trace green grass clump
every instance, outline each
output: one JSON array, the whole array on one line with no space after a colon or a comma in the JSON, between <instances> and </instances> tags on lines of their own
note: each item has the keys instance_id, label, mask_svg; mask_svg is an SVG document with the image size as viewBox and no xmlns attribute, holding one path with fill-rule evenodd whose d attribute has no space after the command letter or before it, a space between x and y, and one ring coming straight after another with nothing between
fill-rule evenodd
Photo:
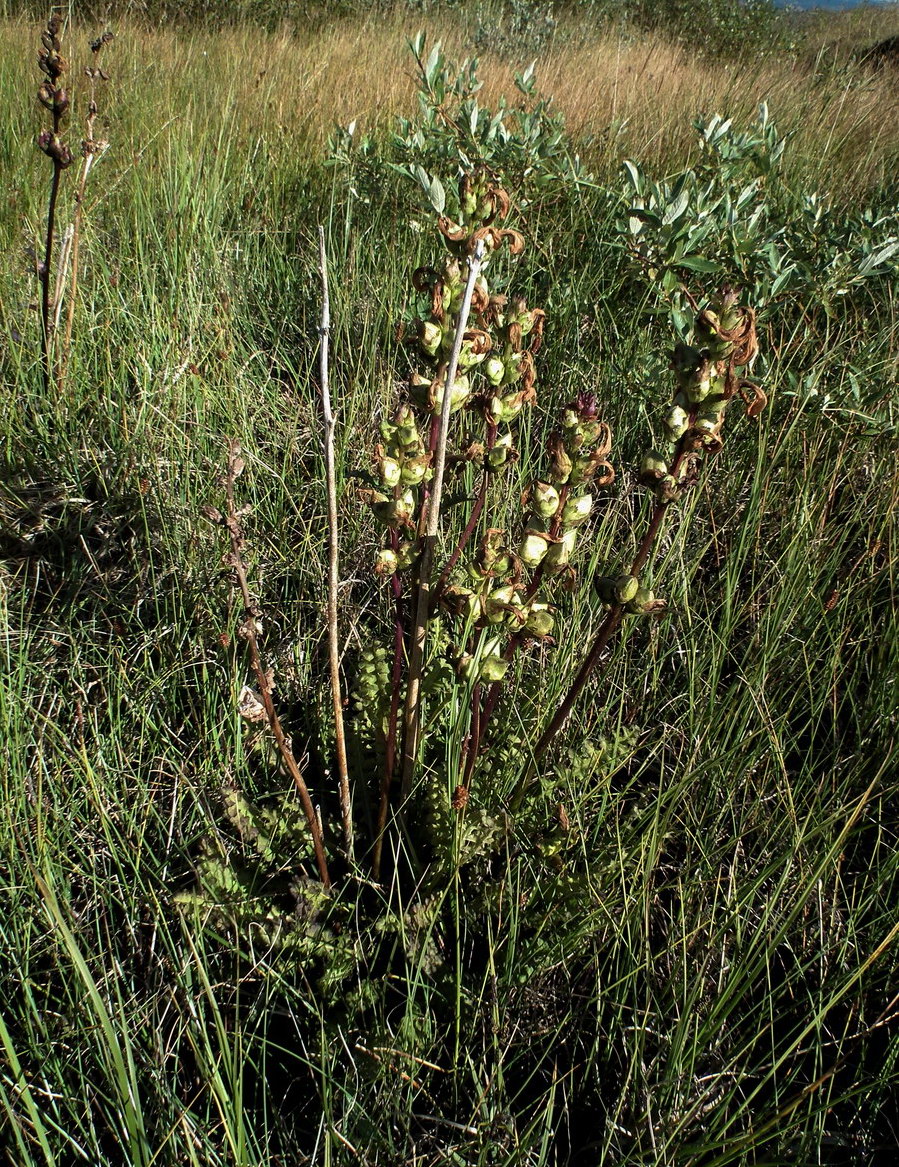
<instances>
[{"instance_id":1,"label":"green grass clump","mask_svg":"<svg viewBox=\"0 0 899 1167\"><path fill-rule=\"evenodd\" d=\"M440 708L428 791L385 843L385 883L336 861L334 895L323 897L289 776L238 707L249 677L226 547L202 508L221 505L228 438L243 445L246 554L279 709L323 818L329 855L340 856L323 617L326 506L315 373L320 305L315 226L325 223L329 253L342 572L340 612L360 838L372 837L366 792L380 783L379 744L357 709L376 715L393 632L391 597L370 571L381 537L358 492L381 419L392 414L405 357L394 326L414 313L408 274L436 255L431 211L420 210L393 124L361 126L343 158L325 156L322 77L287 68L297 43L234 30L147 41L117 29L100 117L111 144L90 179L73 345L63 392L44 392L33 248L46 215L47 167L36 150L34 28L4 24L0 158L8 183L0 214L0 797L0 961L0 1144L13 1165L399 1163L651 1164L878 1163L897 1143L897 815L897 347L894 251L860 277L824 263L856 237L872 256L890 245L890 181L848 185L820 215L797 133L765 179L715 158L714 250L677 250L678 215L651 230L671 287L650 274L625 226L635 193L595 142L575 182L564 168L582 143L562 126L556 179L515 188L527 249L508 281L548 314L535 411L520 422L507 513L538 474L559 407L590 387L614 429L617 479L580 531L577 589L557 595L554 640L517 654L461 821L448 810L468 706ZM728 418L727 446L666 527L650 572L670 604L663 619L627 623L513 815L509 805L530 769L535 726L546 726L606 616L590 581L635 554L652 505L634 483L671 386L667 357L680 292L748 273L765 298L756 371L770 404L757 420ZM631 152L666 217L689 159L658 154ZM751 181L770 236L744 235L737 199ZM714 273L678 266L685 255L713 255ZM778 290L772 283L794 258L796 274Z\"/></svg>"}]
</instances>

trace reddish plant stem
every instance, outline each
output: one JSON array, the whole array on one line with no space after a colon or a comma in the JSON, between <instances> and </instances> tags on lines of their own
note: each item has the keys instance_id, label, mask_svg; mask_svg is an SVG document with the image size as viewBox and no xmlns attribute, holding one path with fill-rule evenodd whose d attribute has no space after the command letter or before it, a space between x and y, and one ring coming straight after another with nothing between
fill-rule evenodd
<instances>
[{"instance_id":1,"label":"reddish plant stem","mask_svg":"<svg viewBox=\"0 0 899 1167\"><path fill-rule=\"evenodd\" d=\"M490 687L484 708L482 722L482 730L485 731L495 709L504 686L504 681L494 681ZM559 503L548 534L557 539L561 526L561 517L570 489L569 484L564 484L559 493ZM525 594L525 602L530 601L538 591L543 579L543 566L541 562L536 568ZM503 655L504 660L511 661L526 638L522 633L516 633L511 639Z\"/></svg>"},{"instance_id":2,"label":"reddish plant stem","mask_svg":"<svg viewBox=\"0 0 899 1167\"><path fill-rule=\"evenodd\" d=\"M388 814L390 794L396 761L398 726L405 639L405 626L402 593L402 582L399 573L394 573L391 582L395 608L394 625L394 655L391 678L392 690L387 734L385 744L385 758L381 784L376 833L372 863L373 878L379 881L383 846L383 839ZM391 547L395 551L399 543L396 531L391 531Z\"/></svg>"},{"instance_id":3,"label":"reddish plant stem","mask_svg":"<svg viewBox=\"0 0 899 1167\"><path fill-rule=\"evenodd\" d=\"M478 495L467 523L453 552L442 571L435 588L435 601L439 599L440 595L447 583L450 575L470 540L485 505L489 476L485 469L482 476ZM488 452L496 439L497 427L495 422L488 420L485 445Z\"/></svg>"},{"instance_id":4,"label":"reddish plant stem","mask_svg":"<svg viewBox=\"0 0 899 1167\"><path fill-rule=\"evenodd\" d=\"M542 756L567 719L588 678L596 667L602 654L610 639L620 624L624 613L624 606L617 604L612 606L601 626L591 649L553 718L535 747L533 756L536 761ZM631 566L630 575L638 576L648 559L670 504L666 502L657 501L647 529L639 546ZM681 438L676 455L668 471L676 477L687 450L685 439ZM695 416L691 413L690 422L691 427Z\"/></svg>"}]
</instances>

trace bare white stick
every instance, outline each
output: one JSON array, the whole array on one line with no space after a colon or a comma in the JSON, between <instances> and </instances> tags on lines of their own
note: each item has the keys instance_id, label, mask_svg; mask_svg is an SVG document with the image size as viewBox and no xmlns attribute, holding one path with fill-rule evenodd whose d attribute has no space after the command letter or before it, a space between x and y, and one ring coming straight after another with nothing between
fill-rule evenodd
<instances>
[{"instance_id":1,"label":"bare white stick","mask_svg":"<svg viewBox=\"0 0 899 1167\"><path fill-rule=\"evenodd\" d=\"M405 800L411 791L413 775L418 752L420 732L420 692L430 601L430 580L439 525L452 397L464 335L467 327L475 284L483 262L485 247L483 239L477 241L474 253L468 259L468 275L447 371L435 452L434 473L428 502L425 531L421 539L417 604L411 639L405 714L401 797Z\"/></svg>"},{"instance_id":2,"label":"bare white stick","mask_svg":"<svg viewBox=\"0 0 899 1167\"><path fill-rule=\"evenodd\" d=\"M329 385L330 304L324 227L319 226L319 256L322 285L322 308L320 330L320 383L324 429L324 444L329 532L329 565L327 613L330 671L333 707L336 757L339 785L339 796L343 825L344 841L348 859L353 860L353 845L352 803L348 773L339 667L338 618L339 555L336 476L334 448L335 419L332 409Z\"/></svg>"}]
</instances>

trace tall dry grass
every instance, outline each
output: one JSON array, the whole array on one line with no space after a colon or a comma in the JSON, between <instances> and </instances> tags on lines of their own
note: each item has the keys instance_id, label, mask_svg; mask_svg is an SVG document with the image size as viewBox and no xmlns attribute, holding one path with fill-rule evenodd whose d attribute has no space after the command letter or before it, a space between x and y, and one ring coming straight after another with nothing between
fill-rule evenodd
<instances>
[{"instance_id":1,"label":"tall dry grass","mask_svg":"<svg viewBox=\"0 0 899 1167\"><path fill-rule=\"evenodd\" d=\"M717 113L745 120L764 98L781 129L794 135L788 163L797 180L853 200L892 177L899 158L895 126L899 120L899 79L889 71L874 72L810 54L801 59L754 58L717 65L653 36L636 41L611 30L567 35L564 27L537 62L538 84L564 114L575 137L590 140L583 150L600 173L610 173L627 154L662 167L680 165L695 147L691 123L695 115ZM125 25L118 28L114 83L125 100L116 102L119 142L123 131L137 139L164 132L175 121L189 134L192 126L235 117L248 135L319 150L334 125L354 121L373 132L388 127L391 117L415 108L414 66L405 43L418 27L400 12L376 19L336 20L319 28L270 34L249 27L214 33L149 29ZM0 60L8 79L6 90L18 89L26 106L33 83L31 57L22 50L33 40L34 30L18 20L0 22ZM481 56L485 99L518 101L509 63L489 54ZM470 52L469 29L451 12L427 20L432 39L440 38L457 57Z\"/></svg>"}]
</instances>

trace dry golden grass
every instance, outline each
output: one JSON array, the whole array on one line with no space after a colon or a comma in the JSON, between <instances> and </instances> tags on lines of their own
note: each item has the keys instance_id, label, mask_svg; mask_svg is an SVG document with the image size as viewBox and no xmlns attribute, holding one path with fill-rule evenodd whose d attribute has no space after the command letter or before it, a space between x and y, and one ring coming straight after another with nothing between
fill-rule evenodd
<instances>
[{"instance_id":1,"label":"dry golden grass","mask_svg":"<svg viewBox=\"0 0 899 1167\"><path fill-rule=\"evenodd\" d=\"M681 165L695 150L692 118L713 113L748 120L764 98L781 129L792 134L788 166L795 179L854 199L889 178L897 168L896 124L899 120L899 81L887 71L879 75L833 63L764 59L717 66L658 39L636 41L611 32L560 38L537 62L538 85L564 114L574 137L592 139L584 152L600 173L607 173L628 155L662 167ZM393 115L415 109L414 66L406 43L417 27L407 17L381 15L378 19L340 20L301 34L269 34L247 28L209 33L120 27L111 63L122 130L138 139L177 123L189 136L224 119L237 119L240 132L318 149L334 125L353 121L370 130L386 126ZM14 77L24 105L31 102L34 82L31 49L37 30L15 20L0 24L0 60ZM481 64L485 101L494 103L501 94L517 101L509 64L487 54ZM429 24L432 40L440 36L451 53L464 54L464 31L451 14Z\"/></svg>"}]
</instances>

